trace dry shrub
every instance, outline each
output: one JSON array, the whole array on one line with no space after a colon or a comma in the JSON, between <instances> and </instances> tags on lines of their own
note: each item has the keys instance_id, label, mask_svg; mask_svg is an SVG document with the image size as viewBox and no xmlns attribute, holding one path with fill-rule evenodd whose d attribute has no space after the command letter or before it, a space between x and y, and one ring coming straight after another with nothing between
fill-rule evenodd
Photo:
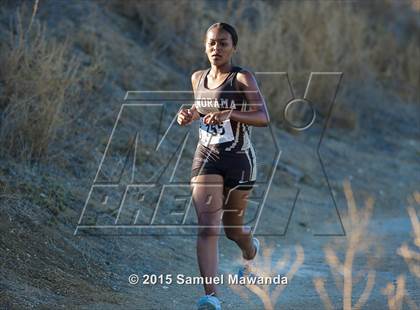
<instances>
[{"instance_id":1,"label":"dry shrub","mask_svg":"<svg viewBox=\"0 0 420 310\"><path fill-rule=\"evenodd\" d=\"M409 207L408 208L408 213L412 224L413 232L413 241L415 248L410 248L405 242L397 251L398 254L403 257L408 266L411 273L416 277L420 279L420 224L414 205L420 205L420 192L414 192L413 195L408 198ZM387 296L388 302L388 306L390 310L398 310L402 309L404 300L409 305L411 309L419 309L415 302L411 299L408 293L405 289L405 277L401 274L397 280L396 286L392 283L387 283L386 287L382 289L382 293Z\"/></svg>"},{"instance_id":2,"label":"dry shrub","mask_svg":"<svg viewBox=\"0 0 420 310\"><path fill-rule=\"evenodd\" d=\"M411 5L413 9L414 10L418 12L420 12L420 1L418 0L411 0Z\"/></svg>"},{"instance_id":3,"label":"dry shrub","mask_svg":"<svg viewBox=\"0 0 420 310\"><path fill-rule=\"evenodd\" d=\"M400 255L404 258L411 271L416 277L420 279L420 223L414 205L420 205L420 192L414 192L412 196L408 198L408 202L410 206L408 209L408 213L412 224L413 232L413 242L415 246L415 249L410 249L410 247L405 243L399 248L398 253Z\"/></svg>"},{"instance_id":4,"label":"dry shrub","mask_svg":"<svg viewBox=\"0 0 420 310\"><path fill-rule=\"evenodd\" d=\"M368 299L375 283L375 272L372 268L372 261L368 254L373 242L368 237L368 226L373 208L373 198L369 197L365 202L365 207L361 209L357 209L350 183L346 180L344 183L344 192L346 197L348 208L347 240L344 261L341 261L336 252L333 248L329 246L325 248L325 257L334 278L336 287L342 291L343 299L343 304L342 306L344 310L361 309ZM362 292L354 305L352 304L353 290L353 285L365 277L354 277L354 272L353 267L357 254L367 254L367 275L366 283ZM319 278L314 278L314 285L326 309L334 309L333 304L325 287L325 279Z\"/></svg>"},{"instance_id":5,"label":"dry shrub","mask_svg":"<svg viewBox=\"0 0 420 310\"><path fill-rule=\"evenodd\" d=\"M274 262L272 258L274 250L273 248L264 248L262 260L257 260L254 267L252 265L252 273L258 276L267 277L274 277L280 274L285 274L289 285L293 277L303 263L304 259L304 249L299 245L295 246L296 257L294 261L290 260L290 252L285 253L282 258ZM264 305L264 309L269 310L275 309L275 307L281 294L286 287L286 285L278 285L272 288L268 285L251 285L247 284L243 286L237 285L230 285L234 292L240 295L243 299L248 300L249 291L256 295L257 295ZM290 266L286 274L281 272L286 269L287 266Z\"/></svg>"},{"instance_id":6,"label":"dry shrub","mask_svg":"<svg viewBox=\"0 0 420 310\"><path fill-rule=\"evenodd\" d=\"M61 43L47 39L45 26L43 26L36 20L31 19L31 29L24 26L25 12L23 8L17 11L15 22L10 32L9 42L3 42L2 51L0 58L0 78L3 85L3 91L0 98L1 124L0 129L1 152L20 158L31 159L39 158L45 154L51 141L55 138L58 128L63 123L62 112L65 99L69 97L72 84L77 81L80 62L75 58L68 56L69 42L65 41Z\"/></svg>"},{"instance_id":7,"label":"dry shrub","mask_svg":"<svg viewBox=\"0 0 420 310\"><path fill-rule=\"evenodd\" d=\"M399 310L403 309L403 305L404 299L410 307L410 309L419 309L414 302L409 296L405 289L405 277L401 275L397 278L395 287L393 283L387 283L386 287L382 289L382 293L387 296L388 308L391 310Z\"/></svg>"}]
</instances>

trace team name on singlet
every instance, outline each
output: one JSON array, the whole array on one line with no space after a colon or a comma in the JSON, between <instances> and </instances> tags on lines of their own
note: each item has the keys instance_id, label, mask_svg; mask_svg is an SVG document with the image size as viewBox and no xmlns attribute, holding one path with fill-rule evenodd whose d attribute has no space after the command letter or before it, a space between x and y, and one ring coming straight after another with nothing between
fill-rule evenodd
<instances>
[{"instance_id":1,"label":"team name on singlet","mask_svg":"<svg viewBox=\"0 0 420 310\"><path fill-rule=\"evenodd\" d=\"M196 103L199 107L208 107L223 108L236 109L236 107L235 100L231 99L232 100L227 99L219 98L221 99L213 98L199 98Z\"/></svg>"}]
</instances>

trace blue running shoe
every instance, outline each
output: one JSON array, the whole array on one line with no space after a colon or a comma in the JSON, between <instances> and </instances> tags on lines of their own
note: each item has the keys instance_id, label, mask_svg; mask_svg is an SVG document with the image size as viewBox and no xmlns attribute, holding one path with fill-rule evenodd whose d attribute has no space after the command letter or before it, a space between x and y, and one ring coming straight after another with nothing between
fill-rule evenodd
<instances>
[{"instance_id":1,"label":"blue running shoe","mask_svg":"<svg viewBox=\"0 0 420 310\"><path fill-rule=\"evenodd\" d=\"M218 298L212 294L208 295L206 295L200 298L198 302L198 310L221 310L221 304Z\"/></svg>"},{"instance_id":2,"label":"blue running shoe","mask_svg":"<svg viewBox=\"0 0 420 310\"><path fill-rule=\"evenodd\" d=\"M251 272L251 268L247 265L243 265L245 266L240 267L238 273L238 278L240 279L244 277L251 278L257 277L257 275Z\"/></svg>"},{"instance_id":3,"label":"blue running shoe","mask_svg":"<svg viewBox=\"0 0 420 310\"><path fill-rule=\"evenodd\" d=\"M258 239L254 237L253 237L252 241L253 241L254 246L256 249L255 255L254 256L251 260L255 259L258 254L260 246L260 243ZM243 258L246 260L249 260L249 259Z\"/></svg>"},{"instance_id":4,"label":"blue running shoe","mask_svg":"<svg viewBox=\"0 0 420 310\"><path fill-rule=\"evenodd\" d=\"M255 274L251 272L251 269L248 263L245 264L239 268L238 275L239 278L248 277L252 278L257 276ZM258 254L260 246L259 240L257 238L253 237L253 243L256 249L255 256L252 258L255 259ZM251 260L246 260L249 261Z\"/></svg>"}]
</instances>

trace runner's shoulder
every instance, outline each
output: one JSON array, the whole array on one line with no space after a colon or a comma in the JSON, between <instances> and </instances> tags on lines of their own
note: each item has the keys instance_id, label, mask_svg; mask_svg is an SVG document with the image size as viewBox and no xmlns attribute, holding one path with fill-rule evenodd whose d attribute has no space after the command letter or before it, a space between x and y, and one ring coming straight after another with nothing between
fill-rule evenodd
<instances>
[{"instance_id":1,"label":"runner's shoulder","mask_svg":"<svg viewBox=\"0 0 420 310\"><path fill-rule=\"evenodd\" d=\"M238 72L236 78L241 88L245 85L246 86L254 84L256 80L255 79L254 73L249 69L241 67L238 70Z\"/></svg>"},{"instance_id":2,"label":"runner's shoulder","mask_svg":"<svg viewBox=\"0 0 420 310\"><path fill-rule=\"evenodd\" d=\"M205 69L203 70L198 70L192 73L191 78L191 82L195 89L197 85L202 74L204 73Z\"/></svg>"}]
</instances>

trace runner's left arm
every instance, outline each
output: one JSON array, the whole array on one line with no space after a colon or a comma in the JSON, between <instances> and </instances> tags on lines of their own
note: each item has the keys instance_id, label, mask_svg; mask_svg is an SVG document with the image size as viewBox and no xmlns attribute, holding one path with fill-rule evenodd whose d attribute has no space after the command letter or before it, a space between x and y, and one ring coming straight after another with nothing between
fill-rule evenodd
<instances>
[{"instance_id":1,"label":"runner's left arm","mask_svg":"<svg viewBox=\"0 0 420 310\"><path fill-rule=\"evenodd\" d=\"M204 120L205 124L215 124L220 123L227 119L229 119L246 124L258 127L263 127L267 126L270 120L268 114L265 101L260 91L256 80L250 71L238 72L236 80L240 91L243 91L249 106L249 111L228 110L212 113L206 116Z\"/></svg>"}]
</instances>

